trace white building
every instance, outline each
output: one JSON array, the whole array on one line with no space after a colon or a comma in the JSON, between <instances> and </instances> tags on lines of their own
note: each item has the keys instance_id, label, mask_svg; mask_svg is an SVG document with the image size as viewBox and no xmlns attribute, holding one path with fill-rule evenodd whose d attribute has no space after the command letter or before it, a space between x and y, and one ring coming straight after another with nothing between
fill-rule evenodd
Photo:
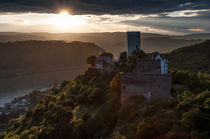
<instances>
[{"instance_id":1,"label":"white building","mask_svg":"<svg viewBox=\"0 0 210 139\"><path fill-rule=\"evenodd\" d=\"M161 74L163 75L168 74L168 62L166 58L162 55L158 54L155 58L156 61L160 60L161 68Z\"/></svg>"}]
</instances>

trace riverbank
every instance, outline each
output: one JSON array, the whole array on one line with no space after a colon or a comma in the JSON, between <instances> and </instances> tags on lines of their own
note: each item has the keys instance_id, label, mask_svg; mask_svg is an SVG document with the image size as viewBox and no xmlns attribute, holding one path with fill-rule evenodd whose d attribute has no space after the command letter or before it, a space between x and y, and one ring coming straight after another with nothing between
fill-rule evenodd
<instances>
[{"instance_id":1,"label":"riverbank","mask_svg":"<svg viewBox=\"0 0 210 139\"><path fill-rule=\"evenodd\" d=\"M12 119L20 117L29 109L34 107L37 103L39 103L42 98L46 93L48 89L44 89L44 88L41 90L36 90L31 92L26 95L13 99L11 102L4 104L4 106L2 107L0 107L0 132L4 131L8 126L9 121Z\"/></svg>"}]
</instances>

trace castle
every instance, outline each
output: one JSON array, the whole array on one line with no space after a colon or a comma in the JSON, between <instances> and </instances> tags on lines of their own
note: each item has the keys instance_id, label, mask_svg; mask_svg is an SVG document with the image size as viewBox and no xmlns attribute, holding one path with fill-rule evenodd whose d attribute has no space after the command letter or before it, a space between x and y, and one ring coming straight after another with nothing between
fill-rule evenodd
<instances>
[{"instance_id":1,"label":"castle","mask_svg":"<svg viewBox=\"0 0 210 139\"><path fill-rule=\"evenodd\" d=\"M156 57L149 60L147 59L138 59L136 63L135 69L132 72L128 73L122 73L120 78L121 84L121 102L123 102L128 98L132 96L137 96L141 95L147 98L147 99L162 98L169 98L172 86L172 83L171 74L168 73L168 62L164 56L158 54ZM134 43L128 41L131 41L140 43L140 39L137 37L141 36L136 32L129 32L127 35L129 39L127 40L128 42L128 56L133 50L139 51L140 49L140 44L135 45L138 47L131 46L129 45Z\"/></svg>"},{"instance_id":2,"label":"castle","mask_svg":"<svg viewBox=\"0 0 210 139\"><path fill-rule=\"evenodd\" d=\"M148 99L163 98L163 99L168 98L171 96L172 81L170 72L169 74L168 71L168 62L166 58L162 55L158 54L154 58L150 59L138 59L136 62L135 67L132 72L128 73L121 73L120 79L121 89L121 101L122 103L127 99L132 96L143 96ZM113 55L109 53L104 53L99 55L96 61L94 69L95 67L99 72L104 73L108 73L112 72L115 68L115 65L113 61ZM133 51L140 51L141 44L140 41L140 32L128 32L127 35L127 47L128 45L127 51L127 55L131 55ZM125 60L121 61L119 59L118 64L120 65ZM126 55L126 53L121 53L121 55Z\"/></svg>"}]
</instances>

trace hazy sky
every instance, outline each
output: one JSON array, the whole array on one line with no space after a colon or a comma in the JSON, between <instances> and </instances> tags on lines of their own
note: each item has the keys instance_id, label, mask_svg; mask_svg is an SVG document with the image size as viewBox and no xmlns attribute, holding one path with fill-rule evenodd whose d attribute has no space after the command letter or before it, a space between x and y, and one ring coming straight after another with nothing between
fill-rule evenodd
<instances>
[{"instance_id":1,"label":"hazy sky","mask_svg":"<svg viewBox=\"0 0 210 139\"><path fill-rule=\"evenodd\" d=\"M5 32L55 32L113 32L118 31L139 30L143 32L147 32L167 34L178 34L201 33L205 33L210 32L210 0L0 0L0 31Z\"/></svg>"}]
</instances>

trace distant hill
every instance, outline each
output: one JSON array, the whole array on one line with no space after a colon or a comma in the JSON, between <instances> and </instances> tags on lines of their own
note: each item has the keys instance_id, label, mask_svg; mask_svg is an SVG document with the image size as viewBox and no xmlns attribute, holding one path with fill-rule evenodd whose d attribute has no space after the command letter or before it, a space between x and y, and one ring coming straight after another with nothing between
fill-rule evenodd
<instances>
[{"instance_id":1,"label":"distant hill","mask_svg":"<svg viewBox=\"0 0 210 139\"><path fill-rule=\"evenodd\" d=\"M198 43L203 42L200 40L191 40L181 39L177 39L170 37L153 37L151 38L142 38L142 49L146 52L154 52L156 51L162 53L166 53L178 48L183 47L187 45L197 44Z\"/></svg>"},{"instance_id":2,"label":"distant hill","mask_svg":"<svg viewBox=\"0 0 210 139\"><path fill-rule=\"evenodd\" d=\"M0 42L16 41L20 41L31 40L48 40L48 39L47 37L34 34L18 33L11 33L7 32L9 33L0 33Z\"/></svg>"},{"instance_id":3,"label":"distant hill","mask_svg":"<svg viewBox=\"0 0 210 139\"><path fill-rule=\"evenodd\" d=\"M85 64L85 60L87 56L94 54L96 54L101 51L101 52L105 51L92 43L88 43L76 42L67 43L63 41L18 41L16 42L0 43L0 68L5 69L31 68L50 68L70 66L75 66L79 64Z\"/></svg>"},{"instance_id":4,"label":"distant hill","mask_svg":"<svg viewBox=\"0 0 210 139\"><path fill-rule=\"evenodd\" d=\"M171 68L176 68L181 69L198 72L197 71L210 73L210 40L209 40L202 43L185 47L177 49L165 55L169 61L171 63L169 64Z\"/></svg>"},{"instance_id":5,"label":"distant hill","mask_svg":"<svg viewBox=\"0 0 210 139\"><path fill-rule=\"evenodd\" d=\"M198 39L205 40L210 39L210 33L199 33L201 34L197 33L199 34L192 34L181 36L182 38L189 39Z\"/></svg>"},{"instance_id":6,"label":"distant hill","mask_svg":"<svg viewBox=\"0 0 210 139\"><path fill-rule=\"evenodd\" d=\"M0 93L4 92L12 91L16 91L24 89L28 89L45 88L50 86L55 83L59 83L64 80L71 79L82 72L87 69L86 57L92 55L96 55L100 52L104 52L104 50L96 45L92 43L76 42L69 42L69 43L62 41L18 41L16 42L0 43Z\"/></svg>"},{"instance_id":7,"label":"distant hill","mask_svg":"<svg viewBox=\"0 0 210 139\"><path fill-rule=\"evenodd\" d=\"M25 40L56 40L75 41L90 42L94 43L99 46L105 50L110 52L114 54L114 55L118 57L120 53L121 52L126 50L127 49L126 34L125 32L121 32L107 33L108 32L100 33L59 33L55 34L51 33L14 33L10 32L8 33L0 33L0 41L4 41ZM142 49L146 52L153 52L157 51L161 53L166 53L178 48L188 45L190 45L202 42L205 39L201 39L200 34L197 39L196 36L192 38L188 36L174 36L158 34L150 33L141 33Z\"/></svg>"}]
</instances>

